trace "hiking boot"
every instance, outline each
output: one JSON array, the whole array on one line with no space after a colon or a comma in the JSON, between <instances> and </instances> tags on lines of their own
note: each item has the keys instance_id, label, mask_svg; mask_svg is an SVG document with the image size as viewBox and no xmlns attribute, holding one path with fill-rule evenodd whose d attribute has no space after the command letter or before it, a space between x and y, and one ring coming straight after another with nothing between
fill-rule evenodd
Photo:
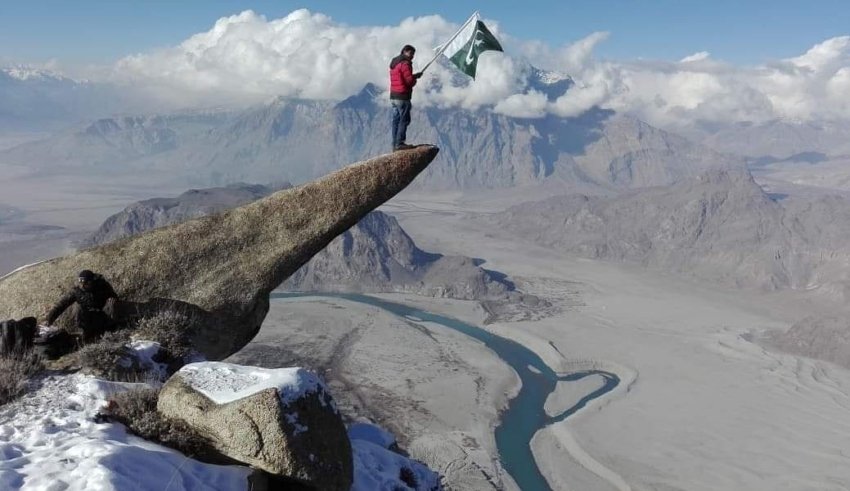
<instances>
[{"instance_id":1,"label":"hiking boot","mask_svg":"<svg viewBox=\"0 0 850 491\"><path fill-rule=\"evenodd\" d=\"M400 144L394 148L394 151L411 149L416 147L414 145L410 145L405 143L402 143Z\"/></svg>"}]
</instances>

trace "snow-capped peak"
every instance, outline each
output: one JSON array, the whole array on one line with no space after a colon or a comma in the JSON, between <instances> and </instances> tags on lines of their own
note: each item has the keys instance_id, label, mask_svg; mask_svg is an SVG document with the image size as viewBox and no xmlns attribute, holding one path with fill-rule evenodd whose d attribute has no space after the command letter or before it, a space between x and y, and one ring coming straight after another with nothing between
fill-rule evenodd
<instances>
[{"instance_id":1,"label":"snow-capped peak","mask_svg":"<svg viewBox=\"0 0 850 491\"><path fill-rule=\"evenodd\" d=\"M0 69L0 72L14 79L22 81L41 81L52 80L61 81L78 82L67 77L58 72L46 69L38 68L27 65L14 65Z\"/></svg>"},{"instance_id":2,"label":"snow-capped peak","mask_svg":"<svg viewBox=\"0 0 850 491\"><path fill-rule=\"evenodd\" d=\"M536 75L538 79L541 83L549 85L554 84L560 82L564 80L571 80L570 76L555 71L551 71L539 69L536 70Z\"/></svg>"}]
</instances>

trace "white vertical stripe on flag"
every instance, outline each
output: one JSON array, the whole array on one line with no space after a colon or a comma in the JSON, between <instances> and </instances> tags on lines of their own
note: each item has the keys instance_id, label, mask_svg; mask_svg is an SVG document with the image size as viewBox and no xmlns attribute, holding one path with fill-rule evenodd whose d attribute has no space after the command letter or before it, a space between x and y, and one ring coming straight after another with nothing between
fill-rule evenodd
<instances>
[{"instance_id":1,"label":"white vertical stripe on flag","mask_svg":"<svg viewBox=\"0 0 850 491\"><path fill-rule=\"evenodd\" d=\"M447 45L443 51L443 55L450 59L453 56L465 46L474 35L477 27L477 23L480 17L477 11L466 24L462 31L460 31L452 41Z\"/></svg>"}]
</instances>

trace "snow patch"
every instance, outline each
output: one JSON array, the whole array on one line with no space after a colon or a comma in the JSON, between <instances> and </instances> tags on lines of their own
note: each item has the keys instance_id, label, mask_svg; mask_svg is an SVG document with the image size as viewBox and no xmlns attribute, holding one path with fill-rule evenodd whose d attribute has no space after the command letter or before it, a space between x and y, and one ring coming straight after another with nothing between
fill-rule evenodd
<instances>
[{"instance_id":1,"label":"snow patch","mask_svg":"<svg viewBox=\"0 0 850 491\"><path fill-rule=\"evenodd\" d=\"M59 331L59 328L55 326L39 325L37 327L37 335L40 337L46 337L51 335Z\"/></svg>"},{"instance_id":2,"label":"snow patch","mask_svg":"<svg viewBox=\"0 0 850 491\"><path fill-rule=\"evenodd\" d=\"M348 431L350 439L355 440L361 440L371 442L384 448L388 448L397 442L394 435L388 431L376 425L368 423L355 423L349 426Z\"/></svg>"},{"instance_id":3,"label":"snow patch","mask_svg":"<svg viewBox=\"0 0 850 491\"><path fill-rule=\"evenodd\" d=\"M549 85L554 84L569 78L567 75L559 73L554 71L540 70L539 73L539 80L544 84Z\"/></svg>"},{"instance_id":4,"label":"snow patch","mask_svg":"<svg viewBox=\"0 0 850 491\"><path fill-rule=\"evenodd\" d=\"M354 465L354 482L350 491L359 491L411 489L408 485L413 481L415 485L414 490L419 491L442 489L439 475L420 462L405 457L388 449L396 440L392 433L376 425L368 423L356 423L349 426L348 433L352 446ZM402 469L406 469L408 483L401 480Z\"/></svg>"},{"instance_id":5,"label":"snow patch","mask_svg":"<svg viewBox=\"0 0 850 491\"><path fill-rule=\"evenodd\" d=\"M165 380L167 377L167 364L155 361L154 359L161 349L160 343L154 341L138 340L130 342L127 346L133 352L135 357L141 368L147 371L151 371L157 374L159 380Z\"/></svg>"},{"instance_id":6,"label":"snow patch","mask_svg":"<svg viewBox=\"0 0 850 491\"><path fill-rule=\"evenodd\" d=\"M440 489L439 475L429 469L423 464L400 455L369 441L351 438L354 466L354 481L350 491L370 491L381 490L410 489L407 483L401 480L403 468L409 470L405 473L412 477L416 485L414 489L418 491L423 490Z\"/></svg>"},{"instance_id":7,"label":"snow patch","mask_svg":"<svg viewBox=\"0 0 850 491\"><path fill-rule=\"evenodd\" d=\"M312 392L330 393L318 375L303 368L299 367L272 369L244 366L222 362L206 361L186 365L177 372L185 382L218 404L224 404L244 398L266 389L273 388L277 389L282 403L286 406ZM319 398L325 405L325 398Z\"/></svg>"},{"instance_id":8,"label":"snow patch","mask_svg":"<svg viewBox=\"0 0 850 491\"><path fill-rule=\"evenodd\" d=\"M121 424L96 423L93 417L111 395L147 384L112 382L78 374L47 376L36 381L35 389L18 400L0 407L0 490L122 491L131 489L141 491L240 490L248 489L247 478L251 471L248 467L205 464L187 457L176 451L131 435ZM408 481L415 480L417 490L439 489L439 476L424 465L383 448L396 439L388 432L374 425L358 424L349 429L354 459L354 483L351 491L371 491L383 489L409 489L401 478L404 473ZM303 369L266 370L249 367L231 366L239 376L236 383L213 385L218 392L233 395L228 388L235 385L241 392L274 383L287 386L286 394L293 400L296 394L324 388L318 377ZM207 362L188 371L200 376L213 369L222 376L226 364ZM286 418L298 426L298 413L292 412ZM149 349L142 352L154 353L152 345L145 345Z\"/></svg>"},{"instance_id":9,"label":"snow patch","mask_svg":"<svg viewBox=\"0 0 850 491\"><path fill-rule=\"evenodd\" d=\"M304 432L308 431L308 427L299 423L298 415L297 411L292 413L288 413L284 414L284 416L290 424L294 426L293 435L297 435Z\"/></svg>"},{"instance_id":10,"label":"snow patch","mask_svg":"<svg viewBox=\"0 0 850 491\"><path fill-rule=\"evenodd\" d=\"M247 477L251 471L246 467L205 464L188 458L178 452L128 434L122 425L94 422L93 417L109 396L144 384L108 382L84 375L43 377L36 382L36 389L17 400L0 408L0 490L15 490L119 491L128 489L144 491L184 491L206 489L247 489Z\"/></svg>"}]
</instances>

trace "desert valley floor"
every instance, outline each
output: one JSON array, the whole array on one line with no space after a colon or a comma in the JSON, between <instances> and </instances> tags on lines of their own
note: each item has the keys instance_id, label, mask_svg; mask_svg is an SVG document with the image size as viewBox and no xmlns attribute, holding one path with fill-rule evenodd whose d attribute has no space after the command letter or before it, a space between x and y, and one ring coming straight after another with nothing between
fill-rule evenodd
<instances>
[{"instance_id":1,"label":"desert valley floor","mask_svg":"<svg viewBox=\"0 0 850 491\"><path fill-rule=\"evenodd\" d=\"M484 259L484 267L507 274L522 291L550 300L558 312L543 319L482 324L486 314L477 303L395 294L382 297L475 324L534 350L557 373L596 367L619 375L621 385L571 417L537 434L531 444L539 466L553 489L606 490L850 490L850 418L850 371L832 364L770 351L754 342L766 332L785 329L804 316L829 307L802 293L768 293L726 289L687 278L630 266L568 257L487 228L473 215L502 209L508 204L496 199L476 200L455 194L425 196L407 193L381 208L394 216L422 249ZM405 323L371 307L336 299L317 302L275 302L257 343L282 330L293 344L320 330L328 339L341 335L335 326L378 325L372 339L355 341L362 359L399 357L421 383L399 388L404 375L389 371L386 363L350 365L362 379L396 394L407 391L426 403L422 419L400 407L399 418L414 457L431 458L439 471L441 442L454 441L492 477L495 448L492 432L499 410L517 389L514 373L478 342L438 326L428 326L440 346L428 351L411 342ZM143 191L128 192L102 199L69 193L61 210L46 207L44 195L35 200L6 200L43 224L65 219L69 232L48 241L20 241L14 233L2 246L6 262L32 260L39 255L62 252L75 231L92 230L104 217ZM470 370L464 383L462 375L440 376L454 366ZM473 486L487 489L488 481L458 474ZM469 396L469 386L479 386L476 397ZM32 243L53 244L33 250ZM429 359L429 352L444 358Z\"/></svg>"},{"instance_id":2,"label":"desert valley floor","mask_svg":"<svg viewBox=\"0 0 850 491\"><path fill-rule=\"evenodd\" d=\"M457 200L433 201L398 199L385 207L424 249L484 258L486 266L514 277L521 289L567 305L559 314L539 321L498 323L485 326L498 334L517 340L537 351L555 370L567 370L593 362L617 373L623 381L618 389L571 418L537 435L532 445L541 468L555 489L708 490L712 489L815 490L850 489L849 453L846 444L850 435L850 371L828 363L769 351L751 341L769 330L787 329L795 320L827 307L808 297L740 291L702 285L696 281L625 266L564 257L557 252L535 247L478 226L466 210L487 211L487 206ZM448 312L481 322L481 314L471 309L454 308ZM442 310L446 301L417 299L432 311Z\"/></svg>"}]
</instances>

